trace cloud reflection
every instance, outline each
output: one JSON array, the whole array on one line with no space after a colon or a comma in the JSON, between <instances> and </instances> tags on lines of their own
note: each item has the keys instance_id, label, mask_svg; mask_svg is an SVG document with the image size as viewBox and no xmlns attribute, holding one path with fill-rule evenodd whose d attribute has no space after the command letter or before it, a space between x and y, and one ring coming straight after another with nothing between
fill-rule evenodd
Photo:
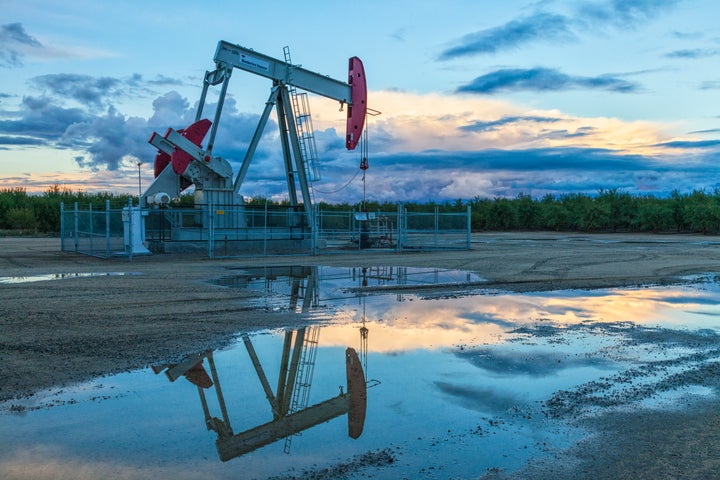
<instances>
[{"instance_id":1,"label":"cloud reflection","mask_svg":"<svg viewBox=\"0 0 720 480\"><path fill-rule=\"evenodd\" d=\"M436 300L405 296L402 302L394 296L366 296L365 317L370 333L369 351L378 352L397 352L418 349L450 348L467 343L497 344L505 342L519 327L541 327L563 329L572 326L594 324L620 325L634 324L639 326L680 325L702 328L706 318L720 314L720 305L712 299L712 293L680 287L660 287L617 290L603 290L590 292L572 291L522 295L476 295ZM323 330L323 342L338 345L348 344L347 331L340 327L329 326ZM504 368L525 368L530 369L531 365L524 366L515 358L493 358L498 364L494 368L479 359L480 365L498 373ZM337 321L362 323L363 308L348 308L336 314Z\"/></svg>"},{"instance_id":2,"label":"cloud reflection","mask_svg":"<svg viewBox=\"0 0 720 480\"><path fill-rule=\"evenodd\" d=\"M208 472L198 471L179 461L174 465L169 463L159 467L148 467L76 457L56 445L44 444L38 444L22 450L5 451L0 458L0 478L7 480L56 480L60 479L85 480L93 480L101 478L120 478L124 480L145 480L149 478L171 478L179 480L194 480L205 479L209 477Z\"/></svg>"},{"instance_id":3,"label":"cloud reflection","mask_svg":"<svg viewBox=\"0 0 720 480\"><path fill-rule=\"evenodd\" d=\"M462 406L469 409L482 412L504 412L521 403L519 397L516 395L500 393L496 389L457 385L447 382L437 381L433 383L441 392L452 397Z\"/></svg>"}]
</instances>

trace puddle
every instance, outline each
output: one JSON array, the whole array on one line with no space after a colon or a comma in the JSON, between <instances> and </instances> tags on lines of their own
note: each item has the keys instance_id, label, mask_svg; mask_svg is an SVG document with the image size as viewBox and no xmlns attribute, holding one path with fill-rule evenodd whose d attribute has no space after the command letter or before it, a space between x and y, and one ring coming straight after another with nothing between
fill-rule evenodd
<instances>
[{"instance_id":1,"label":"puddle","mask_svg":"<svg viewBox=\"0 0 720 480\"><path fill-rule=\"evenodd\" d=\"M426 290L441 289L446 292L455 289L465 291L470 287L483 285L487 280L472 272L432 268L402 267L376 267L354 268L314 266L310 267L284 266L233 269L234 273L214 279L213 284L229 288L242 288L256 291L261 294L256 301L248 300L249 304L271 310L291 310L299 313L308 312L372 294L392 292L396 294L396 300L403 301L403 292L414 290Z\"/></svg>"},{"instance_id":2,"label":"puddle","mask_svg":"<svg viewBox=\"0 0 720 480\"><path fill-rule=\"evenodd\" d=\"M26 276L20 276L0 277L0 284L11 284L35 282L42 281L57 280L86 277L111 276L141 275L141 272L94 272L80 273L77 272L73 273L56 273Z\"/></svg>"},{"instance_id":3,"label":"puddle","mask_svg":"<svg viewBox=\"0 0 720 480\"><path fill-rule=\"evenodd\" d=\"M694 398L715 395L720 373L720 288L712 280L686 286L510 294L459 289L483 279L461 272L425 269L297 267L237 271L215 282L226 287L256 289L260 295L255 307L307 314L321 322L301 329L281 329L250 335L240 333L234 345L159 364L144 370L99 379L70 389L48 392L0 408L0 477L10 478L107 477L136 478L235 478L241 471L244 478L478 478L491 471L513 472L534 459L549 457L588 435L573 420L615 409L683 407ZM458 286L457 290L411 292L393 287L412 284ZM364 378L348 371L359 364Z\"/></svg>"}]
</instances>

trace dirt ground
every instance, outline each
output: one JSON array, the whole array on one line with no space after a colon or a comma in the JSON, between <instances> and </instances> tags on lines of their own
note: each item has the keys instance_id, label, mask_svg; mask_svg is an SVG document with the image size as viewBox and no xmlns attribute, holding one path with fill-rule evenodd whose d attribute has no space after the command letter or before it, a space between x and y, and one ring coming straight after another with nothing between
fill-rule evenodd
<instances>
[{"instance_id":1,"label":"dirt ground","mask_svg":"<svg viewBox=\"0 0 720 480\"><path fill-rule=\"evenodd\" d=\"M473 271L488 280L488 287L516 291L590 288L678 282L682 275L720 272L720 237L685 235L585 235L538 233L474 234L471 251L415 252L364 251L340 255L262 257L211 260L203 256L159 255L105 260L61 251L58 238L0 238L0 277L24 277L48 274L98 273L107 275L25 283L0 283L0 402L44 389L138 368L200 350L218 347L229 341L237 330L289 326L298 321L295 315L249 309L242 300L252 292L218 287L208 280L228 275L231 268L272 265L391 266L438 267ZM720 415L716 401L684 412L650 416L608 417L595 427L600 433L565 458L518 473L512 478L720 478Z\"/></svg>"}]
</instances>

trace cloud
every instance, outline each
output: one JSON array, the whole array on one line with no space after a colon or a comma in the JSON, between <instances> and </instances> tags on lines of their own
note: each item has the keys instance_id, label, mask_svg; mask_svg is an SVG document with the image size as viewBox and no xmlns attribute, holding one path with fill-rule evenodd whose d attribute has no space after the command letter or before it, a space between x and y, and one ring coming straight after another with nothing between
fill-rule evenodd
<instances>
[{"instance_id":1,"label":"cloud","mask_svg":"<svg viewBox=\"0 0 720 480\"><path fill-rule=\"evenodd\" d=\"M104 170L113 171L122 170L127 163L153 163L156 151L147 141L154 130L162 134L170 127L177 129L183 128L194 122L196 107L175 91L166 92L153 100L153 114L148 118L126 116L115 106L115 102L134 92L148 93L147 84L173 83L163 77L146 83L138 74L124 79L60 73L34 77L30 83L43 94L24 97L17 110L3 112L4 119L0 121L0 148L13 146L34 147L46 147L77 152L74 158L79 167L95 172ZM241 162L257 123L258 115L238 113L232 96L228 96L217 136L220 147L214 154L225 156L232 162ZM257 162L272 156L276 146L261 142L261 146L256 154ZM269 121L266 135L277 135L276 122ZM259 171L273 172L267 165L260 165ZM216 106L208 103L207 110L212 112Z\"/></svg>"},{"instance_id":2,"label":"cloud","mask_svg":"<svg viewBox=\"0 0 720 480\"><path fill-rule=\"evenodd\" d=\"M384 114L369 121L369 168L364 185L358 168L360 152L344 149L345 112L338 112L335 102L313 103L313 117L322 181L315 183L317 201L352 202L361 200L365 186L368 200L389 201L441 201L476 197L514 197L523 192L536 197L574 192L593 194L604 188L620 188L630 193L667 195L675 188L683 192L698 188L714 189L720 177L720 166L715 140L701 141L689 134L680 139L664 131L665 126L646 122L626 122L618 119L573 117L554 110L529 110L504 101L483 97L432 94L424 95L385 91L373 92L373 102L382 106ZM5 112L0 124L0 147L30 150L45 146L63 154L89 174L85 190L93 190L92 181L110 189L116 176L116 186L135 192L137 160L152 166L156 151L147 141L153 131L163 134L168 127L183 128L194 121L196 107L174 90L155 97L152 114L147 118L128 116L111 103L106 109L67 107L59 96L26 96L16 112ZM246 196L259 195L279 199L288 195L276 121L269 122L240 193ZM239 111L233 97L228 95L216 138L214 154L227 159L237 173L260 116ZM25 180L27 186L53 182L33 177ZM206 110L211 117L216 105L209 104ZM78 177L72 185L85 181Z\"/></svg>"},{"instance_id":3,"label":"cloud","mask_svg":"<svg viewBox=\"0 0 720 480\"><path fill-rule=\"evenodd\" d=\"M523 402L517 395L500 393L491 388L485 388L473 386L456 385L448 382L440 381L435 381L435 386L438 390L454 399L460 405L469 409L481 412L485 412L502 413Z\"/></svg>"},{"instance_id":4,"label":"cloud","mask_svg":"<svg viewBox=\"0 0 720 480\"><path fill-rule=\"evenodd\" d=\"M3 146L19 146L30 145L39 146L45 143L43 140L36 138L21 136L16 136L0 135L0 149L2 145Z\"/></svg>"},{"instance_id":5,"label":"cloud","mask_svg":"<svg viewBox=\"0 0 720 480\"><path fill-rule=\"evenodd\" d=\"M607 24L620 27L632 27L650 21L674 7L680 0L610 0L612 1L594 2L583 2L579 7L578 13L580 19L592 24Z\"/></svg>"},{"instance_id":6,"label":"cloud","mask_svg":"<svg viewBox=\"0 0 720 480\"><path fill-rule=\"evenodd\" d=\"M36 97L28 96L23 98L20 111L16 112L13 119L0 121L0 132L7 135L20 136L42 140L44 144L50 140L59 138L64 132L68 125L85 121L88 117L87 113L78 108L65 108L57 104L51 99L47 97Z\"/></svg>"},{"instance_id":7,"label":"cloud","mask_svg":"<svg viewBox=\"0 0 720 480\"><path fill-rule=\"evenodd\" d=\"M716 81L706 81L702 82L699 88L702 90L715 90L720 89L720 80Z\"/></svg>"},{"instance_id":8,"label":"cloud","mask_svg":"<svg viewBox=\"0 0 720 480\"><path fill-rule=\"evenodd\" d=\"M36 88L49 90L49 93L65 98L72 99L82 104L97 107L103 106L109 98L118 96L122 91L123 83L118 79L110 77L93 77L88 75L72 74L50 74L41 76L35 77L30 81Z\"/></svg>"},{"instance_id":9,"label":"cloud","mask_svg":"<svg viewBox=\"0 0 720 480\"><path fill-rule=\"evenodd\" d=\"M11 23L0 26L0 66L5 67L15 67L22 66L24 56L30 51L34 49L39 49L43 47L39 41L27 33L21 23Z\"/></svg>"},{"instance_id":10,"label":"cloud","mask_svg":"<svg viewBox=\"0 0 720 480\"><path fill-rule=\"evenodd\" d=\"M188 100L180 95L177 91L170 91L152 100L153 114L147 122L151 125L157 126L158 128L175 126L177 129L179 125L187 126L190 122L189 116L190 104Z\"/></svg>"},{"instance_id":11,"label":"cloud","mask_svg":"<svg viewBox=\"0 0 720 480\"><path fill-rule=\"evenodd\" d=\"M574 36L570 30L569 20L561 15L540 12L531 16L511 21L501 26L483 30L467 35L459 40L460 45L444 50L439 56L439 60L450 60L455 58L479 54L490 54L517 47L536 40L569 40Z\"/></svg>"},{"instance_id":12,"label":"cloud","mask_svg":"<svg viewBox=\"0 0 720 480\"><path fill-rule=\"evenodd\" d=\"M154 79L146 81L148 84L156 86L178 86L183 85L183 82L179 79L168 77L164 75L157 75Z\"/></svg>"},{"instance_id":13,"label":"cloud","mask_svg":"<svg viewBox=\"0 0 720 480\"><path fill-rule=\"evenodd\" d=\"M603 75L592 77L574 76L563 73L556 69L537 67L529 69L502 69L477 77L468 84L458 87L456 91L461 93L491 94L503 91L555 91L581 88L586 89L605 90L618 93L633 93L640 90L639 84L609 75Z\"/></svg>"},{"instance_id":14,"label":"cloud","mask_svg":"<svg viewBox=\"0 0 720 480\"><path fill-rule=\"evenodd\" d=\"M614 0L599 2L579 2L579 6L572 16L543 11L539 11L531 15L514 19L500 26L484 29L464 36L457 41L455 46L445 49L438 55L438 59L444 61L473 55L494 54L538 42L565 42L576 38L590 29L595 29L610 26L621 28L633 27L652 20L676 5L679 0Z\"/></svg>"},{"instance_id":15,"label":"cloud","mask_svg":"<svg viewBox=\"0 0 720 480\"><path fill-rule=\"evenodd\" d=\"M86 122L70 124L58 142L59 146L87 152L89 156L82 156L77 158L77 162L80 167L88 168L94 171L103 168L111 171L118 170L122 162L128 159L149 161L151 150L147 148L148 133L147 122L143 119L135 117L127 118L111 106L104 115L93 117Z\"/></svg>"},{"instance_id":16,"label":"cloud","mask_svg":"<svg viewBox=\"0 0 720 480\"><path fill-rule=\"evenodd\" d=\"M506 126L525 122L542 123L553 123L561 120L559 118L532 116L506 116L497 120L489 121L476 121L471 124L460 127L463 130L479 132L488 132L495 131Z\"/></svg>"},{"instance_id":17,"label":"cloud","mask_svg":"<svg viewBox=\"0 0 720 480\"><path fill-rule=\"evenodd\" d=\"M541 377L555 375L566 369L588 367L606 367L612 363L607 360L600 358L567 358L567 356L551 352L523 352L501 351L494 349L480 348L482 349L455 350L454 354L459 358L466 360L473 365L497 376L508 376L512 377L520 375L535 377Z\"/></svg>"},{"instance_id":18,"label":"cloud","mask_svg":"<svg viewBox=\"0 0 720 480\"><path fill-rule=\"evenodd\" d=\"M713 57L719 55L720 55L720 50L716 49L700 48L694 49L686 49L676 50L663 55L667 58L688 59L696 59Z\"/></svg>"},{"instance_id":19,"label":"cloud","mask_svg":"<svg viewBox=\"0 0 720 480\"><path fill-rule=\"evenodd\" d=\"M712 148L720 146L720 140L679 140L659 144L658 146L670 148L681 149L697 149Z\"/></svg>"},{"instance_id":20,"label":"cloud","mask_svg":"<svg viewBox=\"0 0 720 480\"><path fill-rule=\"evenodd\" d=\"M720 128L713 128L715 129L710 129L698 130L690 132L688 133L692 134L696 134L715 133L720 133Z\"/></svg>"}]
</instances>

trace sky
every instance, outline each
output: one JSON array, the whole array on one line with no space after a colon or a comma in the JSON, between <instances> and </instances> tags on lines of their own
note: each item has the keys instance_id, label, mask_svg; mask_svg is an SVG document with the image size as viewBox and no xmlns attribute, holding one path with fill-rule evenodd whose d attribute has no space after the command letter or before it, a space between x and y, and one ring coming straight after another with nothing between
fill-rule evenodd
<instances>
[{"instance_id":1,"label":"sky","mask_svg":"<svg viewBox=\"0 0 720 480\"><path fill-rule=\"evenodd\" d=\"M213 56L221 39L282 60L284 46L289 47L292 63L339 80L347 80L348 57L360 56L366 69L369 108L382 113L367 118L368 169L363 183L359 152L344 149L345 113L335 100L309 94L321 180L312 183L316 199L355 204L363 199L382 201L452 201L458 199L558 195L616 189L636 195L668 196L674 189L682 193L720 188L720 3L714 0L518 0L366 1L354 4L332 1L291 2L276 0L253 2L161 0L116 2L27 0L0 0L0 188L24 187L28 193L41 193L54 185L87 192L103 191L136 193L151 183L156 149L147 142L152 133L186 127L194 120L205 71L214 69ZM237 69L232 75L213 153L228 160L236 173L270 93L271 81ZM277 124L273 113L240 194L278 199L287 198ZM219 91L212 88L205 111L211 119Z\"/></svg>"}]
</instances>

